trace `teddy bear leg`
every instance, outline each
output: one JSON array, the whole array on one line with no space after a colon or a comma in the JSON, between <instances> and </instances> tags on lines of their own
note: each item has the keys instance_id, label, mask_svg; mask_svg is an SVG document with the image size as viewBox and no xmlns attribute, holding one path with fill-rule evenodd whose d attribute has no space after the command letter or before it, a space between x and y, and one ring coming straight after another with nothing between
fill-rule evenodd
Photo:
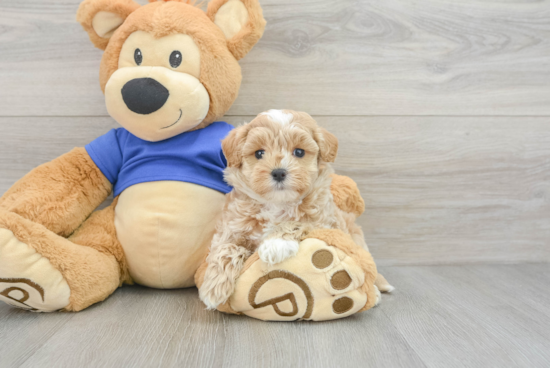
<instances>
[{"instance_id":1,"label":"teddy bear leg","mask_svg":"<svg viewBox=\"0 0 550 368\"><path fill-rule=\"evenodd\" d=\"M0 300L17 307L37 312L68 311L78 311L105 299L120 285L123 273L121 264L112 250L114 242L108 243L109 234L106 230L101 234L101 226L95 226L108 212L109 208L93 215L76 233L74 240L96 246L84 246L57 235L40 224L31 221L11 212L0 211ZM95 237L86 236L92 228L99 230ZM103 242L103 250L98 250L99 242Z\"/></svg>"},{"instance_id":2,"label":"teddy bear leg","mask_svg":"<svg viewBox=\"0 0 550 368\"><path fill-rule=\"evenodd\" d=\"M119 272L111 272L105 273L99 283L103 287L99 288L95 285L96 281L86 286L96 290L91 293L85 290L79 297L80 302L74 304L75 311L81 310L97 302L104 300L123 284L134 284L130 276L123 248L117 237L115 225L115 208L119 199L117 197L111 205L103 210L94 212L74 234L69 237L70 241L81 246L91 248L102 254L106 261L108 261L109 268L116 263Z\"/></svg>"}]
</instances>

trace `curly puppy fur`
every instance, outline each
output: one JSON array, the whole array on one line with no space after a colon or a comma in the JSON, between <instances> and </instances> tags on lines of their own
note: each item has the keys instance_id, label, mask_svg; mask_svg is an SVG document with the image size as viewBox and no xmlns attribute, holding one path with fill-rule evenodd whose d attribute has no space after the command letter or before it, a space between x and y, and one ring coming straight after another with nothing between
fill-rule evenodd
<instances>
[{"instance_id":1,"label":"curly puppy fur","mask_svg":"<svg viewBox=\"0 0 550 368\"><path fill-rule=\"evenodd\" d=\"M329 163L334 162L338 148L337 138L317 124L311 116L302 112L271 110L261 114L251 122L236 129L221 143L228 163L224 178L235 188L226 198L224 210L211 246L211 251L207 259L208 266L200 290L200 297L210 310L226 302L234 290L235 281L241 272L245 260L257 250L262 261L272 265L296 254L299 241L312 229L339 229L350 235L357 244L368 250L362 230L355 222L357 213L361 213L364 205L362 200L355 206L344 206L349 212L344 211L336 205L331 189L333 170ZM283 179L275 174L275 170L283 170Z\"/></svg>"}]
</instances>

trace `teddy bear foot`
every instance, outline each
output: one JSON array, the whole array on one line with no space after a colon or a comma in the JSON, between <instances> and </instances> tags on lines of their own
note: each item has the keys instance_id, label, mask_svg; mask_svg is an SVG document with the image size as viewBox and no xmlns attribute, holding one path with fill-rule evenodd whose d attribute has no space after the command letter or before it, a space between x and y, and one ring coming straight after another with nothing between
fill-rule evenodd
<instances>
[{"instance_id":1,"label":"teddy bear foot","mask_svg":"<svg viewBox=\"0 0 550 368\"><path fill-rule=\"evenodd\" d=\"M0 228L0 300L12 306L35 312L53 312L64 308L69 304L70 288L60 272L52 266L49 260L37 253L35 249L17 239L11 230Z\"/></svg>"},{"instance_id":2,"label":"teddy bear foot","mask_svg":"<svg viewBox=\"0 0 550 368\"><path fill-rule=\"evenodd\" d=\"M246 262L240 276L236 281L234 293L226 304L217 308L221 311L246 315L257 319L273 321L284 321L307 320L318 321L342 318L370 308L378 304L380 300L380 293L374 283L377 274L375 265L369 253L356 245L349 236L337 230L316 230L309 238L302 241L296 255L274 265L262 260L258 253L253 254Z\"/></svg>"}]
</instances>

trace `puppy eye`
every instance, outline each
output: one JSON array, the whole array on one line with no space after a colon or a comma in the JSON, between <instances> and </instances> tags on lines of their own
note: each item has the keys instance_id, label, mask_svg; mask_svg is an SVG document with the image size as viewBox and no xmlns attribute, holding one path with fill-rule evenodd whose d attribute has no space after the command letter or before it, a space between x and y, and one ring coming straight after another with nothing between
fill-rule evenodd
<instances>
[{"instance_id":1,"label":"puppy eye","mask_svg":"<svg viewBox=\"0 0 550 368\"><path fill-rule=\"evenodd\" d=\"M182 55L180 51L173 51L170 56L170 65L174 68L176 68L180 66L182 62Z\"/></svg>"},{"instance_id":2,"label":"puppy eye","mask_svg":"<svg viewBox=\"0 0 550 368\"><path fill-rule=\"evenodd\" d=\"M258 160L262 159L264 154L265 154L265 150L259 150L255 152L255 156Z\"/></svg>"},{"instance_id":3,"label":"puppy eye","mask_svg":"<svg viewBox=\"0 0 550 368\"><path fill-rule=\"evenodd\" d=\"M138 66L142 64L143 58L143 56L141 51L139 48L135 50L134 54L134 58L135 62Z\"/></svg>"},{"instance_id":4,"label":"puppy eye","mask_svg":"<svg viewBox=\"0 0 550 368\"><path fill-rule=\"evenodd\" d=\"M293 153L295 157L301 158L305 156L305 151L302 149L295 149Z\"/></svg>"}]
</instances>

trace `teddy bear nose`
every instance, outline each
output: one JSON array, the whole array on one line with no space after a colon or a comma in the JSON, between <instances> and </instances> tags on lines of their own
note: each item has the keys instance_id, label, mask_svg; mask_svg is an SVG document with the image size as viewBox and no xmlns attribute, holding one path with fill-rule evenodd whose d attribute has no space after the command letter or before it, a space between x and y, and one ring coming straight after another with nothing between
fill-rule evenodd
<instances>
[{"instance_id":1,"label":"teddy bear nose","mask_svg":"<svg viewBox=\"0 0 550 368\"><path fill-rule=\"evenodd\" d=\"M278 182L281 182L285 180L287 175L287 171L284 169L274 169L271 174L274 180Z\"/></svg>"},{"instance_id":2,"label":"teddy bear nose","mask_svg":"<svg viewBox=\"0 0 550 368\"><path fill-rule=\"evenodd\" d=\"M132 111L138 114L146 115L157 111L165 104L169 96L169 91L159 82L151 78L140 78L131 80L124 85L121 92L124 101L127 107Z\"/></svg>"}]
</instances>

